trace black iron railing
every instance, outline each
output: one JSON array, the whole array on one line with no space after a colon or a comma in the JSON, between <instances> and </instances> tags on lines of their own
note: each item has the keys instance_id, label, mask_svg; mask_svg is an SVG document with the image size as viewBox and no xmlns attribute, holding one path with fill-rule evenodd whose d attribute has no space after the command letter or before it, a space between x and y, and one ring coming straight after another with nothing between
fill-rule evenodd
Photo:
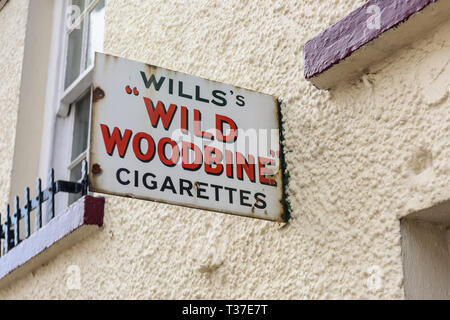
<instances>
[{"instance_id":1,"label":"black iron railing","mask_svg":"<svg viewBox=\"0 0 450 320\"><path fill-rule=\"evenodd\" d=\"M15 197L14 202L13 213L11 213L10 204L6 204L4 221L0 226L0 240L3 239L3 255L16 246L23 240L27 238L31 235L31 214L35 209L35 224L34 233L42 227L43 203L48 201L47 211L47 222L55 217L55 195L60 192L87 195L88 183L87 160L82 161L82 178L78 181L74 182L68 181L54 181L54 169L50 169L47 186L47 189L42 190L42 183L41 179L37 179L36 184L36 196L30 199L30 188L25 188L24 195L24 205L20 208L19 201L19 196ZM24 219L24 236L21 240L20 229L20 221ZM2 255L2 251L0 246L0 256Z\"/></svg>"}]
</instances>

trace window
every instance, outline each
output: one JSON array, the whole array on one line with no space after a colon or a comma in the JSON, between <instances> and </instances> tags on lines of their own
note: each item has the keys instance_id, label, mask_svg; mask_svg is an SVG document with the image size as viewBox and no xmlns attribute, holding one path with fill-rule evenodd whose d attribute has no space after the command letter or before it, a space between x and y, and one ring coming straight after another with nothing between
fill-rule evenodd
<instances>
[{"instance_id":1,"label":"window","mask_svg":"<svg viewBox=\"0 0 450 320\"><path fill-rule=\"evenodd\" d=\"M404 278L404 287L406 299L450 299L450 200L434 206L411 214L402 219L400 223L401 229L402 258L403 262Z\"/></svg>"},{"instance_id":2,"label":"window","mask_svg":"<svg viewBox=\"0 0 450 320\"><path fill-rule=\"evenodd\" d=\"M66 9L67 17L70 20L66 24L66 53L64 79L64 90L67 90L77 85L77 80L82 76L84 71L88 70L92 67L94 51L103 51L105 0L71 0L69 4L70 6Z\"/></svg>"},{"instance_id":3,"label":"window","mask_svg":"<svg viewBox=\"0 0 450 320\"><path fill-rule=\"evenodd\" d=\"M71 160L68 168L70 172L70 181L77 181L81 179L81 170L82 160L86 159L87 148L88 144L89 120L91 95L90 91L74 104L73 112L74 114L72 136ZM69 203L71 203L78 199L81 196L78 194L71 194L69 197Z\"/></svg>"},{"instance_id":4,"label":"window","mask_svg":"<svg viewBox=\"0 0 450 320\"><path fill-rule=\"evenodd\" d=\"M89 122L92 88L92 74L95 51L103 52L105 0L66 0L64 29L62 42L63 48L59 48L62 55L59 82L59 94L52 159L52 163L56 172L66 172L61 178L75 181L81 179L81 163L87 157ZM81 195L71 195L59 205L64 206L72 203L78 199Z\"/></svg>"}]
</instances>

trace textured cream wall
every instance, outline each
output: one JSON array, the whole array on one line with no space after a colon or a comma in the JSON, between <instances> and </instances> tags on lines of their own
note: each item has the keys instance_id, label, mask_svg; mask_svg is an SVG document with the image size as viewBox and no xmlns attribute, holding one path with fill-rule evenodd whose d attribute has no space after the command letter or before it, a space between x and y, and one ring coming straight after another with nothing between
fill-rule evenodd
<instances>
[{"instance_id":1,"label":"textured cream wall","mask_svg":"<svg viewBox=\"0 0 450 320\"><path fill-rule=\"evenodd\" d=\"M24 52L26 27L28 8L28 0L10 0L0 12L0 109L0 152L1 156L0 173L0 201L2 214L3 212L4 204L8 202L14 147L15 129L19 104L19 98L22 74L22 67Z\"/></svg>"},{"instance_id":2,"label":"textured cream wall","mask_svg":"<svg viewBox=\"0 0 450 320\"><path fill-rule=\"evenodd\" d=\"M60 255L54 260L0 294L0 298L298 298L403 298L399 218L410 212L450 198L450 126L448 81L450 73L450 23L370 70L370 74L354 84L346 84L332 92L323 92L314 88L303 78L302 45L311 37L362 4L364 0L248 1L118 1L108 0L105 52L280 96L285 102L283 113L285 119L288 168L291 175L290 191L294 219L285 227L279 224L141 201L108 196L104 229ZM73 280L69 273L79 267L81 289L68 289L66 280ZM373 273L381 275L379 283Z\"/></svg>"}]
</instances>

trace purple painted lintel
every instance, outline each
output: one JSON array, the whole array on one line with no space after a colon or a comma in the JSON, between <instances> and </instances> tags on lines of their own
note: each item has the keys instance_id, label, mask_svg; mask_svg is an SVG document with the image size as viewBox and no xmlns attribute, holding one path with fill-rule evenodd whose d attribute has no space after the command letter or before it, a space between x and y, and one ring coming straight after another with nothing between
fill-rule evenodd
<instances>
[{"instance_id":1,"label":"purple painted lintel","mask_svg":"<svg viewBox=\"0 0 450 320\"><path fill-rule=\"evenodd\" d=\"M366 4L354 11L332 26L305 43L303 53L305 62L304 67L304 75L307 80L319 75L352 54L354 52L378 37L385 32L405 21L414 14L422 10L431 3L443 0L369 0ZM378 6L380 14L380 28L372 28L368 21L376 12L370 7L375 5Z\"/></svg>"}]
</instances>

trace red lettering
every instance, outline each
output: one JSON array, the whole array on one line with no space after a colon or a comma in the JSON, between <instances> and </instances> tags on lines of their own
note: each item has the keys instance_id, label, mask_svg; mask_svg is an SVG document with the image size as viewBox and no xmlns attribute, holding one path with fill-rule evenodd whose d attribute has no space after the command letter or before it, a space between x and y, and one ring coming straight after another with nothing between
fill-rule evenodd
<instances>
[{"instance_id":1,"label":"red lettering","mask_svg":"<svg viewBox=\"0 0 450 320\"><path fill-rule=\"evenodd\" d=\"M170 104L168 112L166 110L163 101L157 101L156 109L151 99L144 97L144 100L151 124L155 129L158 124L160 117L164 128L168 130L170 126L177 108L176 104Z\"/></svg>"},{"instance_id":2,"label":"red lettering","mask_svg":"<svg viewBox=\"0 0 450 320\"><path fill-rule=\"evenodd\" d=\"M132 131L126 128L123 137L118 127L114 127L112 135L110 134L108 126L104 124L100 124L101 129L106 150L107 153L111 156L113 156L114 151L116 144L118 151L119 155L122 159L125 156L132 133Z\"/></svg>"},{"instance_id":3,"label":"red lettering","mask_svg":"<svg viewBox=\"0 0 450 320\"><path fill-rule=\"evenodd\" d=\"M206 146L204 147L205 155L205 172L209 174L216 175L218 176L222 174L223 170L223 165L221 164L222 158L222 153L219 149L212 147ZM211 165L214 164L214 167Z\"/></svg>"},{"instance_id":4,"label":"red lettering","mask_svg":"<svg viewBox=\"0 0 450 320\"><path fill-rule=\"evenodd\" d=\"M265 165L271 165L275 162L271 159L262 157L258 157L259 175L259 177L260 183L268 185L276 186L277 184L276 180L269 178L265 177L268 176L274 176L274 172L270 169L265 167L267 166Z\"/></svg>"},{"instance_id":5,"label":"red lettering","mask_svg":"<svg viewBox=\"0 0 450 320\"><path fill-rule=\"evenodd\" d=\"M183 133L186 134L187 134L189 129L188 128L188 111L187 107L183 106L181 106L181 122L180 127Z\"/></svg>"},{"instance_id":6,"label":"red lettering","mask_svg":"<svg viewBox=\"0 0 450 320\"><path fill-rule=\"evenodd\" d=\"M222 115L216 115L216 135L218 140L223 142L227 142L231 143L236 141L237 137L237 126L235 122L230 118ZM229 134L225 136L224 135L224 130L223 126L226 122L230 128Z\"/></svg>"},{"instance_id":7,"label":"red lettering","mask_svg":"<svg viewBox=\"0 0 450 320\"><path fill-rule=\"evenodd\" d=\"M201 130L201 114L199 110L195 109L194 110L194 133L195 135L206 139L210 139L213 140L214 138L212 134Z\"/></svg>"},{"instance_id":8,"label":"red lettering","mask_svg":"<svg viewBox=\"0 0 450 320\"><path fill-rule=\"evenodd\" d=\"M251 155L248 156L248 162L245 158L241 153L237 152L236 153L236 165L237 177L239 180L243 180L243 172L244 170L246 174L250 181L255 182L255 160L253 156Z\"/></svg>"},{"instance_id":9,"label":"red lettering","mask_svg":"<svg viewBox=\"0 0 450 320\"><path fill-rule=\"evenodd\" d=\"M189 142L183 141L182 144L182 167L187 170L194 171L198 170L201 167L203 158L202 153L199 147L198 147L194 144ZM189 156L190 150L193 150L195 154L194 161L191 163L189 163Z\"/></svg>"},{"instance_id":10,"label":"red lettering","mask_svg":"<svg viewBox=\"0 0 450 320\"><path fill-rule=\"evenodd\" d=\"M137 158L143 162L149 162L153 159L155 152L155 143L152 137L148 134L143 132L139 132L134 136L133 141L133 150ZM144 138L147 142L147 149L146 153L143 153L141 149L141 142Z\"/></svg>"},{"instance_id":11,"label":"red lettering","mask_svg":"<svg viewBox=\"0 0 450 320\"><path fill-rule=\"evenodd\" d=\"M225 150L225 154L226 170L226 174L228 178L233 178L233 154L231 151L227 150Z\"/></svg>"},{"instance_id":12,"label":"red lettering","mask_svg":"<svg viewBox=\"0 0 450 320\"><path fill-rule=\"evenodd\" d=\"M172 167L176 165L178 161L179 157L179 150L176 142L173 140L167 137L160 139L158 143L158 154L161 161L161 162L167 166ZM167 144L171 144L172 150L171 157L168 159L165 153L165 148Z\"/></svg>"}]
</instances>

